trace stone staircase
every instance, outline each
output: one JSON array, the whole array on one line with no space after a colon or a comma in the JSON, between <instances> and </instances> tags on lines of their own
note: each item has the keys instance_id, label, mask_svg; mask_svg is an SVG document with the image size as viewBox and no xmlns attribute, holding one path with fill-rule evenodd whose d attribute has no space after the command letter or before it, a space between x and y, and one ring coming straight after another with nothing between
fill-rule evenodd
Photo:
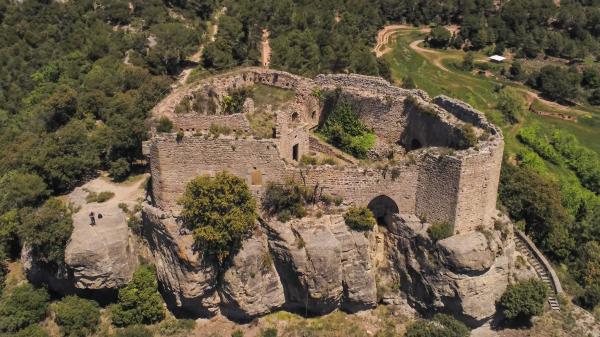
<instances>
[{"instance_id":1,"label":"stone staircase","mask_svg":"<svg viewBox=\"0 0 600 337\"><path fill-rule=\"evenodd\" d=\"M552 310L560 310L560 306L557 299L557 295L563 291L556 275L547 261L531 241L527 238L525 234L519 231L516 231L515 239L515 243L517 251L524 255L529 263L534 269L539 277L549 290L548 302Z\"/></svg>"}]
</instances>

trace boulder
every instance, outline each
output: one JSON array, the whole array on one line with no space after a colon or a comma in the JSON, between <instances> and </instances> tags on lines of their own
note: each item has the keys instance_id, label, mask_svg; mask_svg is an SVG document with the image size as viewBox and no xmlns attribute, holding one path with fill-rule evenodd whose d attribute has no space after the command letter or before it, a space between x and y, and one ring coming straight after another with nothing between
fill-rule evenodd
<instances>
[{"instance_id":1,"label":"boulder","mask_svg":"<svg viewBox=\"0 0 600 337\"><path fill-rule=\"evenodd\" d=\"M468 274L472 273L476 274L485 272L491 267L495 259L495 253L491 248L485 235L478 231L455 235L438 242L445 265L451 270L457 273L461 273Z\"/></svg>"},{"instance_id":2,"label":"boulder","mask_svg":"<svg viewBox=\"0 0 600 337\"><path fill-rule=\"evenodd\" d=\"M76 288L93 290L110 289L117 289L129 282L138 264L135 242L130 236L125 213L118 208L114 209L108 204L96 204L94 210L96 214L102 214L102 219L96 219L96 225L90 225L89 210L86 206L73 215L73 221L74 229L65 251L65 262L72 271L73 279Z\"/></svg>"},{"instance_id":3,"label":"boulder","mask_svg":"<svg viewBox=\"0 0 600 337\"><path fill-rule=\"evenodd\" d=\"M238 320L245 320L274 311L281 307L285 302L284 290L276 270L272 256L268 248L266 235L258 230L253 236L245 241L241 249L234 257L231 265L224 273L222 284L219 290L222 299L221 310L228 317Z\"/></svg>"}]
</instances>

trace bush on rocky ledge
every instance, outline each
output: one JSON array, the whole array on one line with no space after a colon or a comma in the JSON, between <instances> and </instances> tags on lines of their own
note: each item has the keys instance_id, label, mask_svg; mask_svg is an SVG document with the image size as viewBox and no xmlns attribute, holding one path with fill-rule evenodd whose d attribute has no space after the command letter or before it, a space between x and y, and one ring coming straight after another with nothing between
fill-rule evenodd
<instances>
[{"instance_id":1,"label":"bush on rocky ledge","mask_svg":"<svg viewBox=\"0 0 600 337\"><path fill-rule=\"evenodd\" d=\"M351 207L344 215L344 219L346 223L351 229L356 230L364 231L365 230L371 230L376 224L376 220L372 212L366 207Z\"/></svg>"},{"instance_id":2,"label":"bush on rocky ledge","mask_svg":"<svg viewBox=\"0 0 600 337\"><path fill-rule=\"evenodd\" d=\"M439 223L435 223L430 226L427 230L427 232L430 238L435 242L442 240L449 237L453 235L453 228L451 224L447 222L441 222Z\"/></svg>"}]
</instances>

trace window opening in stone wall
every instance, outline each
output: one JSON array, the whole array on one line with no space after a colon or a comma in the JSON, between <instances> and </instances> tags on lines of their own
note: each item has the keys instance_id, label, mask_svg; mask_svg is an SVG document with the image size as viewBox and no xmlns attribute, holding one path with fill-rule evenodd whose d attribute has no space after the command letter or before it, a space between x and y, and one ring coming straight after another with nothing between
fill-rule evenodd
<instances>
[{"instance_id":1,"label":"window opening in stone wall","mask_svg":"<svg viewBox=\"0 0 600 337\"><path fill-rule=\"evenodd\" d=\"M293 112L292 115L292 121L295 122L298 120L299 116L300 115L296 112Z\"/></svg>"},{"instance_id":2,"label":"window opening in stone wall","mask_svg":"<svg viewBox=\"0 0 600 337\"><path fill-rule=\"evenodd\" d=\"M250 174L251 185L262 185L262 173L258 170L257 171L256 168Z\"/></svg>"},{"instance_id":3,"label":"window opening in stone wall","mask_svg":"<svg viewBox=\"0 0 600 337\"><path fill-rule=\"evenodd\" d=\"M312 119L315 119L316 117L316 111L312 111L311 116Z\"/></svg>"},{"instance_id":4,"label":"window opening in stone wall","mask_svg":"<svg viewBox=\"0 0 600 337\"><path fill-rule=\"evenodd\" d=\"M272 128L272 138L277 138L277 130L274 126L274 128Z\"/></svg>"},{"instance_id":5,"label":"window opening in stone wall","mask_svg":"<svg viewBox=\"0 0 600 337\"><path fill-rule=\"evenodd\" d=\"M292 151L292 159L296 161L298 161L298 152L299 146L300 145L296 144L294 146L293 144Z\"/></svg>"}]
</instances>

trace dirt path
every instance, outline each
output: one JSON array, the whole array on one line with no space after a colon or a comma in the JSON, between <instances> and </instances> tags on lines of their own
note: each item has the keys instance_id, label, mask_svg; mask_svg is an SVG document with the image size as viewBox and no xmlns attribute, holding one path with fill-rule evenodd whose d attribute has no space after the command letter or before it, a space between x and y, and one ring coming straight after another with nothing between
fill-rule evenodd
<instances>
[{"instance_id":1,"label":"dirt path","mask_svg":"<svg viewBox=\"0 0 600 337\"><path fill-rule=\"evenodd\" d=\"M412 49L419 54L420 54L430 61L437 67L446 72L450 72L450 70L445 67L441 62L442 58L440 57L430 58L424 55L427 54L435 54L440 55L442 54L438 51L431 49L426 49L419 46L424 40L416 40L412 42L411 42L409 46Z\"/></svg>"},{"instance_id":2,"label":"dirt path","mask_svg":"<svg viewBox=\"0 0 600 337\"><path fill-rule=\"evenodd\" d=\"M171 85L171 92L153 107L150 119L157 119L163 116L171 117L169 111L174 111L175 107L181 100L186 93L186 90L175 90L185 86L188 78L191 73L196 66L194 64L200 62L204 49L205 44L207 41L214 42L218 31L218 21L221 15L225 13L227 9L224 7L215 13L207 32L204 33L201 41L204 41L200 45L196 53L190 56L188 60L192 64L181 71L176 82Z\"/></svg>"},{"instance_id":3,"label":"dirt path","mask_svg":"<svg viewBox=\"0 0 600 337\"><path fill-rule=\"evenodd\" d=\"M376 44L373 51L378 58L382 56L388 52L392 50L392 49L388 47L388 44L393 41L393 37L397 33L402 30L409 30L407 29L415 30L416 28L408 25L402 24L396 25L388 25L383 28L377 33ZM429 32L430 28L425 27L418 30L424 32Z\"/></svg>"},{"instance_id":4,"label":"dirt path","mask_svg":"<svg viewBox=\"0 0 600 337\"><path fill-rule=\"evenodd\" d=\"M199 63L203 54L206 42L214 42L216 38L218 31L218 21L220 17L226 12L226 6L217 11L214 15L210 25L208 28L207 32L204 33L201 38L202 43L200 45L198 49L194 54L189 57L188 61L193 64ZM183 70L180 74L177 81L173 84L172 88L177 87L185 84L195 65L190 65Z\"/></svg>"},{"instance_id":5,"label":"dirt path","mask_svg":"<svg viewBox=\"0 0 600 337\"><path fill-rule=\"evenodd\" d=\"M267 29L263 29L262 32L262 45L261 52L262 66L268 68L270 64L271 53L272 51L271 50L269 38L270 33Z\"/></svg>"}]
</instances>

